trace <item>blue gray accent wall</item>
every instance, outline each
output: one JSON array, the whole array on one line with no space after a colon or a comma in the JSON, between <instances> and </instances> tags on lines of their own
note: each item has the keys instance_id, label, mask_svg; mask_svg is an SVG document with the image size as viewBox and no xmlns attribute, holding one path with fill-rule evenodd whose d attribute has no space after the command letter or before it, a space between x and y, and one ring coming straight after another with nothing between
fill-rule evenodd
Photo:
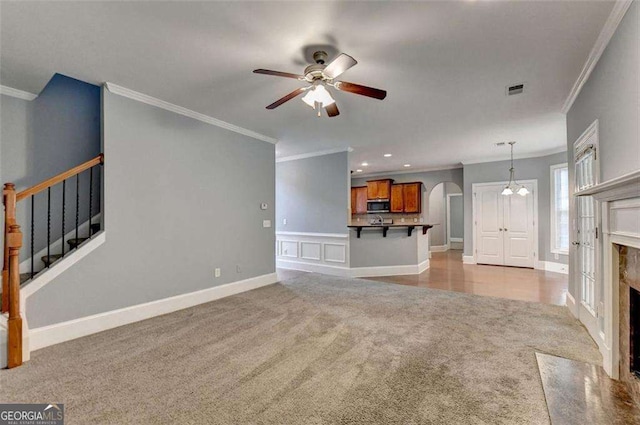
<instances>
[{"instance_id":1,"label":"blue gray accent wall","mask_svg":"<svg viewBox=\"0 0 640 425\"><path fill-rule=\"evenodd\" d=\"M103 88L103 107L104 123L103 148L105 155L104 178L104 219L106 242L26 300L29 328L35 328L187 293L275 272L275 237L273 227L263 228L263 220L274 220L275 186L275 146L228 130L113 94ZM215 267L221 268L221 277L214 278ZM260 210L261 202L266 202L270 209Z\"/></svg>"},{"instance_id":2,"label":"blue gray accent wall","mask_svg":"<svg viewBox=\"0 0 640 425\"><path fill-rule=\"evenodd\" d=\"M588 127L597 119L599 123L599 145L600 181L606 181L639 169L640 165L640 120L638 114L640 62L640 7L637 0L632 3L588 79L567 114L567 144L569 164L573 164L573 144ZM576 215L576 206L573 198L574 188L574 167L569 166L570 214L572 224ZM574 264L570 264L569 293L575 294ZM571 240L575 240L575 227L571 226Z\"/></svg>"},{"instance_id":3,"label":"blue gray accent wall","mask_svg":"<svg viewBox=\"0 0 640 425\"><path fill-rule=\"evenodd\" d=\"M349 200L349 172L348 151L337 153L276 163L276 231L320 233L336 233L347 234ZM283 224L285 219L287 224Z\"/></svg>"},{"instance_id":4,"label":"blue gray accent wall","mask_svg":"<svg viewBox=\"0 0 640 425\"><path fill-rule=\"evenodd\" d=\"M568 256L559 255L557 260L551 252L550 233L550 166L567 162L567 152L562 152L556 154L540 157L514 160L517 180L523 180L536 179L538 187L538 245L539 260L568 264ZM472 184L477 183L509 181L509 175L510 161L497 161L492 162L464 165L464 186L463 190L464 202L464 255L469 256L473 255L473 233Z\"/></svg>"},{"instance_id":5,"label":"blue gray accent wall","mask_svg":"<svg viewBox=\"0 0 640 425\"><path fill-rule=\"evenodd\" d=\"M28 101L4 95L0 96L0 178L3 183L11 182L16 184L16 189L20 191L93 158L100 153L101 137L101 98L100 87L56 73L35 100ZM47 194L44 192L35 196L35 216L34 252L46 246ZM62 200L61 185L51 190L52 216L51 241L61 238ZM79 222L87 221L89 213L89 173L84 173L81 178ZM70 230L70 223L75 223L75 183L67 186L66 194L67 206L65 217L67 224L66 231ZM25 224L30 223L30 200L25 200L18 205L17 220L23 227L22 231L27 235L30 230ZM99 176L94 176L92 216L100 211L100 185ZM28 258L30 251L30 237L25 237L21 258Z\"/></svg>"}]
</instances>

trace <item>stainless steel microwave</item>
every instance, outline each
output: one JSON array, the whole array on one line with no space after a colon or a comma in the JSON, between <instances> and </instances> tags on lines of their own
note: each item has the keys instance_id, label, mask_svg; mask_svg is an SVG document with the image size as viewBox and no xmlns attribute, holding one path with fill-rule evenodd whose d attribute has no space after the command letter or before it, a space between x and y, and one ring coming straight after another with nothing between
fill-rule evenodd
<instances>
[{"instance_id":1,"label":"stainless steel microwave","mask_svg":"<svg viewBox=\"0 0 640 425\"><path fill-rule=\"evenodd\" d=\"M367 203L367 213L386 213L390 212L390 204L389 200L369 200Z\"/></svg>"}]
</instances>

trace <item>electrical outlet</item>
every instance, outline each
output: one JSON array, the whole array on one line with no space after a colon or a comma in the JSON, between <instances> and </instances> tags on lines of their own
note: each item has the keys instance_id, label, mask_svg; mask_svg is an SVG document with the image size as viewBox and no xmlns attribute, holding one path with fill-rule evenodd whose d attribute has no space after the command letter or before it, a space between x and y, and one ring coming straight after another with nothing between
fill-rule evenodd
<instances>
[{"instance_id":1,"label":"electrical outlet","mask_svg":"<svg viewBox=\"0 0 640 425\"><path fill-rule=\"evenodd\" d=\"M285 225L287 224L287 219L285 218L284 217L283 222L282 224Z\"/></svg>"},{"instance_id":2,"label":"electrical outlet","mask_svg":"<svg viewBox=\"0 0 640 425\"><path fill-rule=\"evenodd\" d=\"M215 269L214 273L216 278L220 277L221 275L221 269L219 268L215 268Z\"/></svg>"},{"instance_id":3,"label":"electrical outlet","mask_svg":"<svg viewBox=\"0 0 640 425\"><path fill-rule=\"evenodd\" d=\"M413 220L414 222L418 222L418 219L414 217Z\"/></svg>"},{"instance_id":4,"label":"electrical outlet","mask_svg":"<svg viewBox=\"0 0 640 425\"><path fill-rule=\"evenodd\" d=\"M270 228L271 226L271 220L263 220L263 227L266 228Z\"/></svg>"},{"instance_id":5,"label":"electrical outlet","mask_svg":"<svg viewBox=\"0 0 640 425\"><path fill-rule=\"evenodd\" d=\"M241 269L240 265L237 265L236 267L236 271L237 273L241 273Z\"/></svg>"},{"instance_id":6,"label":"electrical outlet","mask_svg":"<svg viewBox=\"0 0 640 425\"><path fill-rule=\"evenodd\" d=\"M403 218L405 217L401 218L401 222L404 223L405 222L405 218Z\"/></svg>"}]
</instances>

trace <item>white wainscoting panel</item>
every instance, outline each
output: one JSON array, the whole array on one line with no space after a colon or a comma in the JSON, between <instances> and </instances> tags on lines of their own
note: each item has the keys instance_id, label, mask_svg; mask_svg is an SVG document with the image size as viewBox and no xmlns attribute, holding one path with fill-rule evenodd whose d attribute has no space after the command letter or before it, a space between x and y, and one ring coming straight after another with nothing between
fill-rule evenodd
<instances>
[{"instance_id":1,"label":"white wainscoting panel","mask_svg":"<svg viewBox=\"0 0 640 425\"><path fill-rule=\"evenodd\" d=\"M347 244L333 243L324 243L324 261L328 262L341 263L346 264L346 254L347 250L346 248Z\"/></svg>"},{"instance_id":2,"label":"white wainscoting panel","mask_svg":"<svg viewBox=\"0 0 640 425\"><path fill-rule=\"evenodd\" d=\"M322 244L318 242L306 242L302 241L298 244L300 244L300 258L307 260L312 260L321 261L321 254Z\"/></svg>"},{"instance_id":3,"label":"white wainscoting panel","mask_svg":"<svg viewBox=\"0 0 640 425\"><path fill-rule=\"evenodd\" d=\"M312 233L302 232L276 232L276 251L277 255L276 262L276 267L323 273L332 275L349 276L349 234Z\"/></svg>"}]
</instances>

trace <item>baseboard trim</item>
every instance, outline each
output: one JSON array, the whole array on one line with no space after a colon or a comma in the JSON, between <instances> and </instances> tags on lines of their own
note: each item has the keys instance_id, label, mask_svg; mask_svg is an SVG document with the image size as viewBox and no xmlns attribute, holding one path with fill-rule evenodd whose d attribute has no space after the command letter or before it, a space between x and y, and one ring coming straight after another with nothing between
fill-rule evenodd
<instances>
[{"instance_id":1,"label":"baseboard trim","mask_svg":"<svg viewBox=\"0 0 640 425\"><path fill-rule=\"evenodd\" d=\"M52 325L31 329L30 334L30 347L32 351L99 332L191 307L275 283L279 280L276 273L271 273L252 278L163 299L85 317Z\"/></svg>"},{"instance_id":2,"label":"baseboard trim","mask_svg":"<svg viewBox=\"0 0 640 425\"><path fill-rule=\"evenodd\" d=\"M442 245L438 246L431 246L430 249L431 252L445 252L449 250L449 246L447 245Z\"/></svg>"},{"instance_id":3,"label":"baseboard trim","mask_svg":"<svg viewBox=\"0 0 640 425\"><path fill-rule=\"evenodd\" d=\"M428 269L430 265L430 261L428 259L416 265L383 266L371 267L363 267L351 268L351 277L355 278L360 277L386 276L403 275L412 275L419 274Z\"/></svg>"},{"instance_id":4,"label":"baseboard trim","mask_svg":"<svg viewBox=\"0 0 640 425\"><path fill-rule=\"evenodd\" d=\"M563 274L568 274L568 265L563 264L549 261L535 261L534 268L538 270L542 270L552 272Z\"/></svg>"},{"instance_id":5,"label":"baseboard trim","mask_svg":"<svg viewBox=\"0 0 640 425\"><path fill-rule=\"evenodd\" d=\"M476 262L474 256L472 255L470 256L464 255L462 256L463 264L476 264Z\"/></svg>"},{"instance_id":6,"label":"baseboard trim","mask_svg":"<svg viewBox=\"0 0 640 425\"><path fill-rule=\"evenodd\" d=\"M350 277L350 269L347 267L332 266L324 264L285 260L278 258L276 261L276 267L285 269L312 272L342 277Z\"/></svg>"},{"instance_id":7,"label":"baseboard trim","mask_svg":"<svg viewBox=\"0 0 640 425\"><path fill-rule=\"evenodd\" d=\"M575 299L568 291L566 294L566 305L571 313L577 318L578 316Z\"/></svg>"},{"instance_id":8,"label":"baseboard trim","mask_svg":"<svg viewBox=\"0 0 640 425\"><path fill-rule=\"evenodd\" d=\"M418 264L414 265L385 266L365 267L357 267L353 268L330 266L322 264L293 261L289 261L277 259L275 264L279 268L318 273L342 277L351 277L355 278L362 277L405 275L413 275L422 273L429 268L430 262L428 259Z\"/></svg>"}]
</instances>

